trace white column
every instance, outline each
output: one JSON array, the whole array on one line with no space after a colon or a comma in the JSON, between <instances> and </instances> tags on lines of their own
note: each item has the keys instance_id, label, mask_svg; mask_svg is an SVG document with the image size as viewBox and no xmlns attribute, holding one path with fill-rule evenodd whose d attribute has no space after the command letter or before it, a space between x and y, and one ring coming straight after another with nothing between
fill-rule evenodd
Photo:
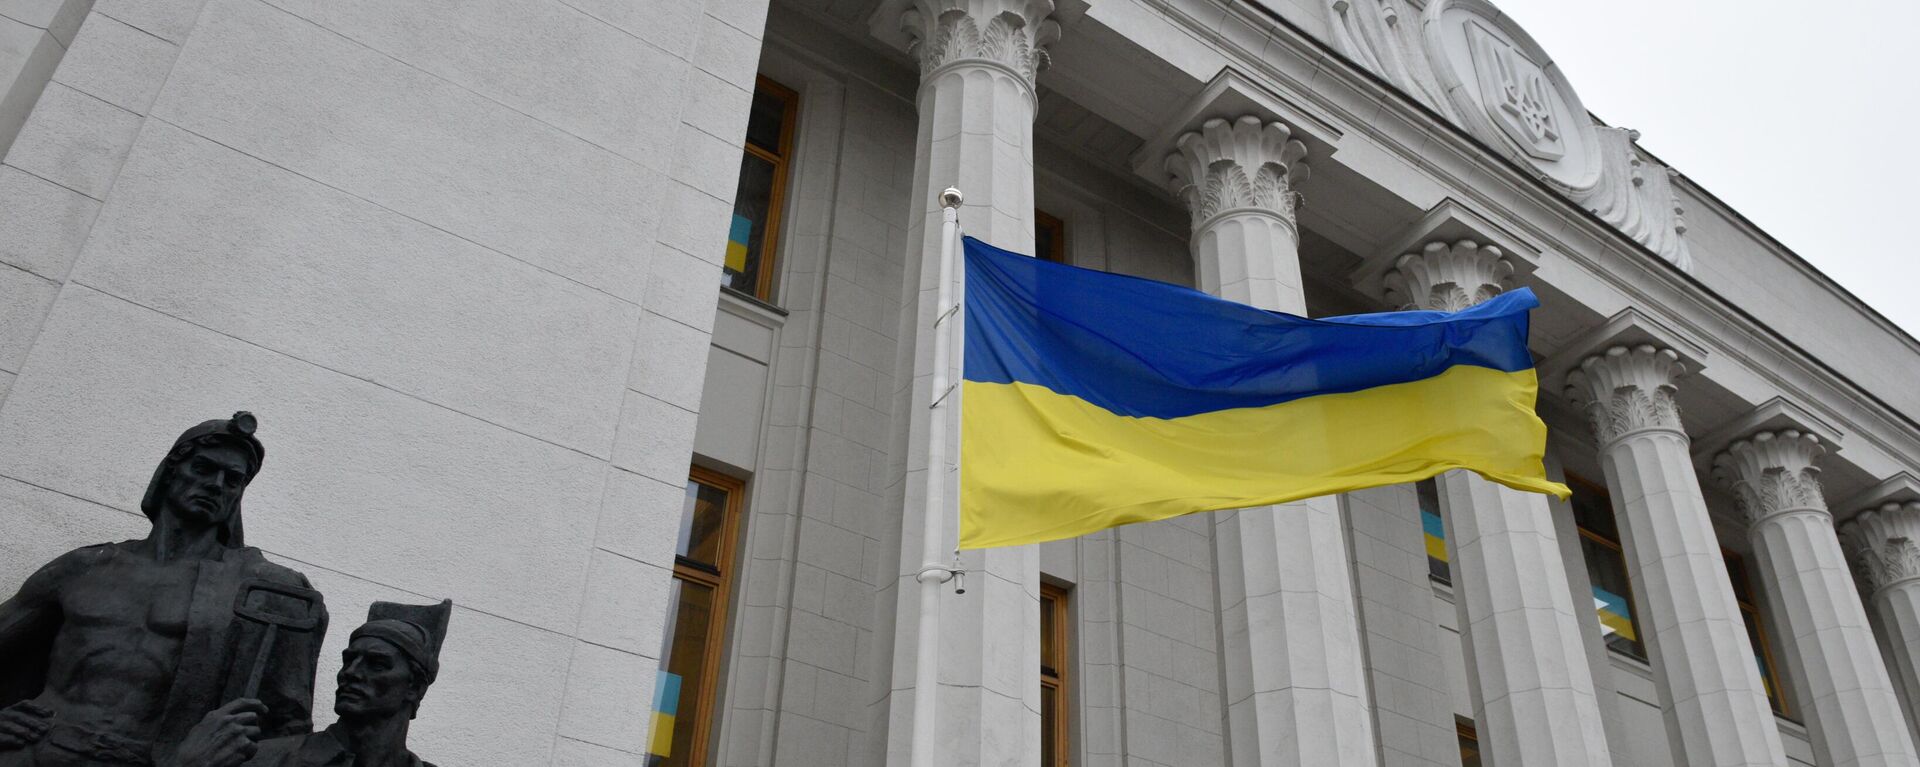
<instances>
[{"instance_id":1,"label":"white column","mask_svg":"<svg viewBox=\"0 0 1920 767\"><path fill-rule=\"evenodd\" d=\"M1273 507L1214 514L1221 598L1232 763L1243 767L1271 765L1373 765L1377 760L1345 530L1336 498L1326 497ZM1191 247L1200 287L1210 293L1265 309L1305 314L1292 186L1306 177L1305 148L1283 124L1244 115L1236 120L1213 119L1181 137L1167 161L1174 193L1186 201L1194 220Z\"/></svg>"},{"instance_id":2,"label":"white column","mask_svg":"<svg viewBox=\"0 0 1920 767\"><path fill-rule=\"evenodd\" d=\"M1468 678L1484 763L1493 767L1608 765L1612 763L1581 634L1581 621L1593 621L1589 598L1575 601L1566 578L1548 576L1566 572L1547 496L1501 487L1467 471L1455 470L1437 477L1462 641L1467 647ZM1434 242L1397 260L1384 281L1415 310L1459 311L1500 294L1513 267L1498 248L1464 240L1452 243Z\"/></svg>"},{"instance_id":3,"label":"white column","mask_svg":"<svg viewBox=\"0 0 1920 767\"><path fill-rule=\"evenodd\" d=\"M1058 35L1051 0L914 0L900 19L921 68L914 196L903 310L912 357L898 361L899 381L912 380L898 407L908 433L896 444L904 512L895 597L896 605L887 744L889 764L906 764L909 757L919 611L923 608L914 576L921 565L922 515L932 357L932 329L940 245L940 191L952 185L965 193L959 219L966 233L1002 248L1030 253L1033 241L1033 122L1037 112L1036 72L1047 63L1044 47ZM937 753L941 765L1039 765L1038 550L1032 545L966 553L967 593L956 597L949 588L938 599L940 635ZM948 481L939 524L950 528L956 524L956 482ZM958 456L958 422L949 426L949 456ZM954 343L949 364L958 365L961 343Z\"/></svg>"},{"instance_id":4,"label":"white column","mask_svg":"<svg viewBox=\"0 0 1920 767\"><path fill-rule=\"evenodd\" d=\"M1624 552L1631 565L1638 606L1644 610L1642 625L1676 763L1690 766L1785 765L1784 752L1707 509L1674 398L1676 381L1686 372L1675 351L1646 344L1613 346L1584 359L1569 376L1568 395L1584 404L1600 450L1600 459L1619 521Z\"/></svg>"},{"instance_id":5,"label":"white column","mask_svg":"<svg viewBox=\"0 0 1920 767\"><path fill-rule=\"evenodd\" d=\"M1920 661L1920 501L1890 502L1859 514L1842 528L1843 538L1851 554L1860 587L1880 623L1885 661L1903 694L1902 702L1910 733L1920 737Z\"/></svg>"},{"instance_id":6,"label":"white column","mask_svg":"<svg viewBox=\"0 0 1920 767\"><path fill-rule=\"evenodd\" d=\"M1914 746L1904 727L1897 698L1846 565L1813 460L1826 451L1816 435L1793 429L1758 432L1733 442L1714 458L1714 476L1732 492L1748 523L1755 563L1771 605L1796 696L1804 710L1817 762L1834 767L1865 765L1916 765Z\"/></svg>"}]
</instances>

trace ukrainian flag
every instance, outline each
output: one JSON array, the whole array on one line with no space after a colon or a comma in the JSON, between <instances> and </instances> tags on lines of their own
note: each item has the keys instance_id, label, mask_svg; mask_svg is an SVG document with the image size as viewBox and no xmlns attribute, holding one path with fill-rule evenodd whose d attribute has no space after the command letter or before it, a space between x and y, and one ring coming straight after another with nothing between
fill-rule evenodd
<instances>
[{"instance_id":1,"label":"ukrainian flag","mask_svg":"<svg viewBox=\"0 0 1920 767\"><path fill-rule=\"evenodd\" d=\"M1034 543L1197 512L1258 506L1421 479L1455 468L1467 468L1508 487L1566 497L1569 489L1545 478L1542 460L1547 430L1534 411L1538 382L1527 346L1528 310L1539 304L1529 290L1514 290L1460 313L1404 312L1310 319L1261 310L1169 284L1065 266L1007 252L966 237L960 545L975 548Z\"/></svg>"}]
</instances>

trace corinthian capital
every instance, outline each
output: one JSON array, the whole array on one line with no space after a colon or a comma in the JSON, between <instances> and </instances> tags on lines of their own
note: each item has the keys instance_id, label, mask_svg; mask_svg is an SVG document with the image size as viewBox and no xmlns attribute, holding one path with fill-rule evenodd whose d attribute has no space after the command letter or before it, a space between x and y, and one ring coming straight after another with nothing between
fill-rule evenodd
<instances>
[{"instance_id":1,"label":"corinthian capital","mask_svg":"<svg viewBox=\"0 0 1920 767\"><path fill-rule=\"evenodd\" d=\"M1889 586L1912 579L1920 579L1920 501L1887 502L1872 510L1864 511L1840 528L1840 537L1863 593L1870 596Z\"/></svg>"},{"instance_id":2,"label":"corinthian capital","mask_svg":"<svg viewBox=\"0 0 1920 767\"><path fill-rule=\"evenodd\" d=\"M1514 272L1514 266L1498 247L1481 245L1471 240L1460 240L1450 245L1444 242L1429 242L1420 252L1401 255L1384 277L1383 282L1390 295L1402 302L1401 308L1452 312L1465 309L1499 295Z\"/></svg>"},{"instance_id":3,"label":"corinthian capital","mask_svg":"<svg viewBox=\"0 0 1920 767\"><path fill-rule=\"evenodd\" d=\"M1795 511L1814 511L1824 514L1828 511L1814 460L1827 451L1816 435L1792 429L1763 431L1733 442L1713 459L1713 477L1732 492L1749 525L1754 525L1777 514Z\"/></svg>"},{"instance_id":4,"label":"corinthian capital","mask_svg":"<svg viewBox=\"0 0 1920 767\"><path fill-rule=\"evenodd\" d=\"M1617 345L1583 359L1577 368L1568 374L1567 396L1584 407L1596 438L1603 447L1622 437L1645 430L1665 430L1684 434L1675 397L1677 380L1686 374L1686 366L1674 350L1645 344L1632 346Z\"/></svg>"},{"instance_id":5,"label":"corinthian capital","mask_svg":"<svg viewBox=\"0 0 1920 767\"><path fill-rule=\"evenodd\" d=\"M1222 212L1238 209L1257 209L1275 213L1290 225L1294 224L1295 186L1308 178L1309 170L1304 161L1307 149L1287 125L1248 115L1230 121L1219 117L1205 121L1199 130L1183 133L1164 163L1172 178L1168 188L1187 203L1195 231Z\"/></svg>"},{"instance_id":6,"label":"corinthian capital","mask_svg":"<svg viewBox=\"0 0 1920 767\"><path fill-rule=\"evenodd\" d=\"M1054 10L1054 0L913 0L912 4L901 16L901 28L909 38L909 54L920 60L922 74L930 73L949 63L965 60L990 62L1004 66L1019 74L1030 88L1039 71L1048 65L1046 46L1058 39L1060 31L1057 23L1049 18Z\"/></svg>"}]
</instances>

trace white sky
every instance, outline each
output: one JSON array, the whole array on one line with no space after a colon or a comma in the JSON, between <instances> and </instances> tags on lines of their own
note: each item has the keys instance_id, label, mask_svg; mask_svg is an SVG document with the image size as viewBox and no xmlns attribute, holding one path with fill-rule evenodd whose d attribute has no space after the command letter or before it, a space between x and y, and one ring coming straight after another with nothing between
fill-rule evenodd
<instances>
[{"instance_id":1,"label":"white sky","mask_svg":"<svg viewBox=\"0 0 1920 767\"><path fill-rule=\"evenodd\" d=\"M1920 336L1920 245L1905 229L1920 218L1913 182L1920 177L1920 0L1494 0L1558 62L1588 109L1611 125L1641 130L1641 145L1684 173L1911 334Z\"/></svg>"}]
</instances>

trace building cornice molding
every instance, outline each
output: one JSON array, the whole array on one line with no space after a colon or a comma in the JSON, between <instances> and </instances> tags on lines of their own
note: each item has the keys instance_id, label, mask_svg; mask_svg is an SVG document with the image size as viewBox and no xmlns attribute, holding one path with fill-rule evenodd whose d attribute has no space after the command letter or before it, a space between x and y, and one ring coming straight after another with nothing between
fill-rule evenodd
<instances>
[{"instance_id":1,"label":"building cornice molding","mask_svg":"<svg viewBox=\"0 0 1920 767\"><path fill-rule=\"evenodd\" d=\"M1464 242L1496 252L1505 265L1501 279L1494 281L1504 290L1520 282L1537 269L1540 256L1538 249L1510 233L1506 228L1461 202L1449 197L1440 201L1414 222L1390 238L1387 245L1364 257L1361 265L1349 274L1349 283L1362 293L1396 306L1421 303L1416 295L1402 290L1406 277L1394 275L1403 271L1409 257L1422 257L1432 245L1457 246ZM1469 293L1475 292L1476 285L1467 288ZM1466 275L1456 275L1455 283Z\"/></svg>"}]
</instances>

